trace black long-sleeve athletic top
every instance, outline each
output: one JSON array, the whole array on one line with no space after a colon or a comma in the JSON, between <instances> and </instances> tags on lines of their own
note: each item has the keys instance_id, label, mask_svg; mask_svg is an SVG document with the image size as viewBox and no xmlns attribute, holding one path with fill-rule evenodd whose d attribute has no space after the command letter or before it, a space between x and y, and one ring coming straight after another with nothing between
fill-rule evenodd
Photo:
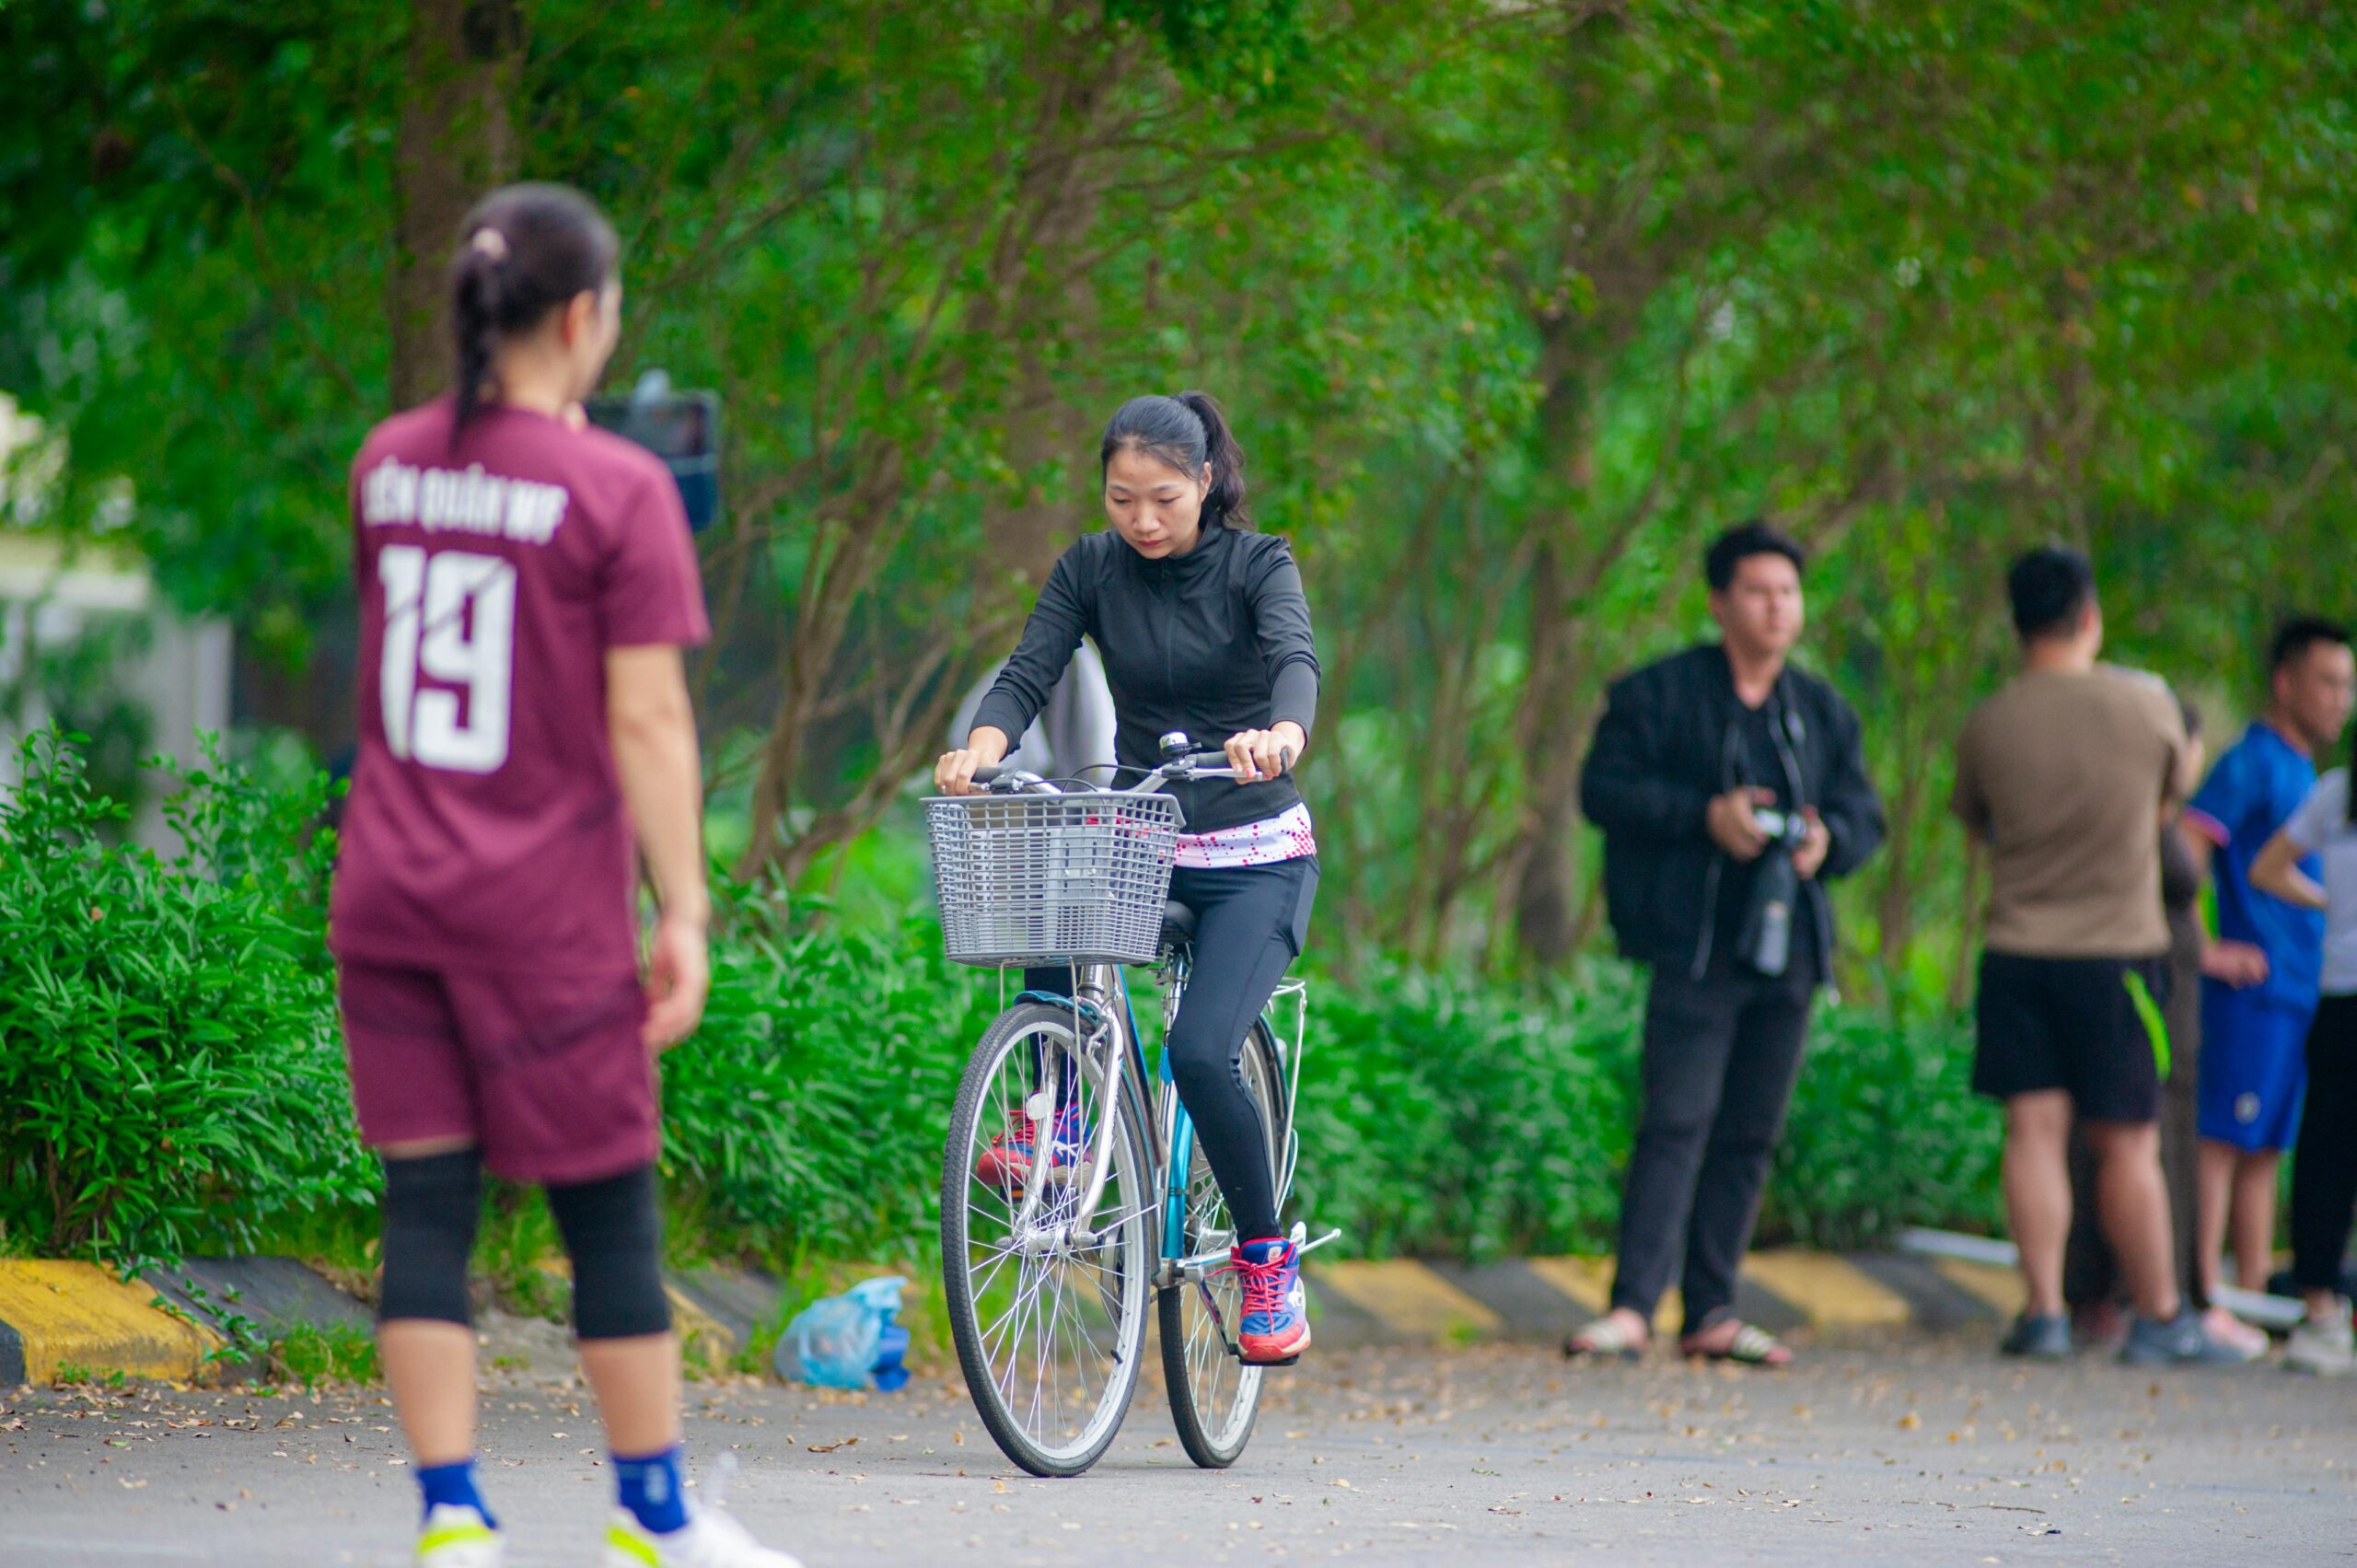
<instances>
[{"instance_id":1,"label":"black long-sleeve athletic top","mask_svg":"<svg viewBox=\"0 0 2357 1568\"><path fill-rule=\"evenodd\" d=\"M1198 545L1183 556L1149 561L1111 530L1086 536L1065 551L1051 573L1015 652L976 713L974 723L1018 738L1039 713L1083 635L1093 637L1101 654L1117 712L1115 761L1140 772L1158 765L1160 737L1184 730L1198 750L1218 749L1234 734L1290 720L1311 731L1320 675L1300 572L1283 538L1238 530L1207 516ZM1170 786L1185 806L1187 831L1201 833L1279 816L1301 799L1289 775L1248 786L1219 779Z\"/></svg>"}]
</instances>

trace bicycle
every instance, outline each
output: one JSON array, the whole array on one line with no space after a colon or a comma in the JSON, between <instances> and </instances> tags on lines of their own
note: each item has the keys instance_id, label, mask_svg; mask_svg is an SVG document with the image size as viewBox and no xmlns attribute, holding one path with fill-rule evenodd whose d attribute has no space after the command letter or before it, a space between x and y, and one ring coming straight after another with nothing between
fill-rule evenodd
<instances>
[{"instance_id":1,"label":"bicycle","mask_svg":"<svg viewBox=\"0 0 2357 1568\"><path fill-rule=\"evenodd\" d=\"M984 1031L967 1067L950 1118L942 1178L941 1237L947 1311L962 1371L986 1430L1012 1461L1038 1477L1074 1477L1094 1466L1120 1430L1142 1368L1148 1289L1153 1290L1170 1406L1184 1451L1201 1468L1224 1469L1240 1458L1256 1423L1266 1369L1244 1364L1237 1342L1242 1285L1229 1266L1234 1229L1163 1058L1150 1077L1122 966L1152 965L1162 995L1165 1028L1178 1014L1190 971L1192 913L1167 898L1181 810L1166 782L1235 777L1223 752L1195 753L1183 733L1163 738L1164 763L1126 792L996 767L975 773L986 794L928 799L926 808L948 957L980 968L1069 968L1072 995L1026 990ZM1261 1115L1280 1206L1289 1193L1299 1150L1294 1118L1307 1004L1306 982L1288 976L1248 1035L1239 1070ZM1310 1242L1298 1224L1292 1237L1305 1253L1338 1237L1337 1230Z\"/></svg>"}]
</instances>

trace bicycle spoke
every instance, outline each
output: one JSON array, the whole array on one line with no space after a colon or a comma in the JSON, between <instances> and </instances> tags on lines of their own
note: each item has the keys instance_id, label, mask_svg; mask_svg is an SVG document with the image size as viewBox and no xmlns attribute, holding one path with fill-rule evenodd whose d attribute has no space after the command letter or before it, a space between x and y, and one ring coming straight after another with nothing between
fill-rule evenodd
<instances>
[{"instance_id":1,"label":"bicycle spoke","mask_svg":"<svg viewBox=\"0 0 2357 1568\"><path fill-rule=\"evenodd\" d=\"M1002 1040L970 1092L947 1182L957 1250L944 1260L961 1279L955 1301L976 1396L999 1439L1051 1464L1094 1453L1126 1407L1151 1301L1151 1205L1130 1195L1153 1182L1122 1111L1118 1064L1107 1070L1099 1054L1113 1041L1082 1042L1042 1021Z\"/></svg>"}]
</instances>

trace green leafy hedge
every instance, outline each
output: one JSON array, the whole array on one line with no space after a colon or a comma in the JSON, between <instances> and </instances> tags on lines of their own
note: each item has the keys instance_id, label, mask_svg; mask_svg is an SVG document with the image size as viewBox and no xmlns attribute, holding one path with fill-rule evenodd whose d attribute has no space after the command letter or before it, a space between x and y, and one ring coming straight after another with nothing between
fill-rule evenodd
<instances>
[{"instance_id":1,"label":"green leafy hedge","mask_svg":"<svg viewBox=\"0 0 2357 1568\"><path fill-rule=\"evenodd\" d=\"M124 1260L367 1235L376 1172L354 1140L338 1042L323 909L332 836L317 829L330 789L316 777L279 785L217 763L178 782L168 813L189 847L173 860L117 842L119 811L91 793L71 743L42 735L25 748L20 789L0 804L0 1246ZM969 1046L999 1003L995 980L946 964L929 922L863 931L765 885L722 888L710 1008L699 1036L667 1057L665 1170L684 1249L771 1260L921 1252L934 1235L942 1123ZM1316 979L1304 1086L1301 1197L1309 1218L1343 1226L1353 1253L1466 1256L1608 1249L1633 1116L1642 985L1626 967L1599 961L1538 994L1377 967L1351 985ZM1966 1092L1964 1032L1952 1018L1907 1024L1838 1006L1823 1012L1763 1214L1762 1239L1869 1245L1907 1222L1992 1226L1998 1216L1995 1118Z\"/></svg>"},{"instance_id":2,"label":"green leafy hedge","mask_svg":"<svg viewBox=\"0 0 2357 1568\"><path fill-rule=\"evenodd\" d=\"M1471 1258L1610 1250L1638 1106L1642 976L1623 964L1596 961L1545 995L1461 986L1415 972L1382 971L1352 989L1316 984L1304 1090L1302 1198L1319 1222L1344 1225L1353 1251ZM1821 1008L1762 1211L1760 1239L1840 1249L1872 1247L1906 1224L1934 1224L1992 1231L2001 1222L1996 1115L1968 1091L1968 1036L1955 1018L1902 1025L1858 1008Z\"/></svg>"},{"instance_id":3,"label":"green leafy hedge","mask_svg":"<svg viewBox=\"0 0 2357 1568\"><path fill-rule=\"evenodd\" d=\"M20 787L0 797L0 1235L13 1249L135 1260L261 1245L328 1212L367 1205L375 1171L355 1144L333 1010L333 977L324 943L329 836L314 830L330 796L323 777L275 790L219 763L172 779L164 814L185 845L173 859L118 841L125 807L93 790L75 738L36 733L20 751Z\"/></svg>"}]
</instances>

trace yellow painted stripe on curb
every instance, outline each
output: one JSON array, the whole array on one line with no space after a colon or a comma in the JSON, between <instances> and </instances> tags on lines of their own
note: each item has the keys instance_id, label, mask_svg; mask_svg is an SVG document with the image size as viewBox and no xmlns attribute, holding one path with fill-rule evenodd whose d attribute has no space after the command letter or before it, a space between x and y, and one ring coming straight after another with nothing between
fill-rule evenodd
<instances>
[{"instance_id":1,"label":"yellow painted stripe on curb","mask_svg":"<svg viewBox=\"0 0 2357 1568\"><path fill-rule=\"evenodd\" d=\"M1913 1320L1912 1308L1904 1298L1838 1255L1791 1249L1754 1252L1744 1260L1743 1274L1805 1315L1812 1326L1820 1328L1902 1327Z\"/></svg>"},{"instance_id":2,"label":"yellow painted stripe on curb","mask_svg":"<svg viewBox=\"0 0 2357 1568\"><path fill-rule=\"evenodd\" d=\"M1504 1321L1494 1310L1417 1261L1403 1260L1375 1261L1337 1261L1315 1270L1313 1279L1395 1330L1411 1336L1438 1339L1470 1330L1492 1333L1504 1329Z\"/></svg>"},{"instance_id":3,"label":"yellow painted stripe on curb","mask_svg":"<svg viewBox=\"0 0 2357 1568\"><path fill-rule=\"evenodd\" d=\"M723 1365L734 1357L738 1348L737 1335L675 1284L667 1281L664 1287L673 1309L674 1326L683 1346L700 1344L705 1356L715 1366Z\"/></svg>"},{"instance_id":4,"label":"yellow painted stripe on curb","mask_svg":"<svg viewBox=\"0 0 2357 1568\"><path fill-rule=\"evenodd\" d=\"M1933 1259L1934 1270L1948 1282L2009 1317L2020 1313L2026 1302L2026 1287L2017 1271L2009 1267L1945 1257Z\"/></svg>"},{"instance_id":5,"label":"yellow painted stripe on curb","mask_svg":"<svg viewBox=\"0 0 2357 1568\"><path fill-rule=\"evenodd\" d=\"M1552 1257L1524 1260L1526 1264L1544 1283L1593 1313L1600 1315L1608 1307L1615 1260L1609 1258ZM1656 1337L1676 1331L1683 1319L1681 1293L1672 1286L1658 1303L1652 1328Z\"/></svg>"},{"instance_id":6,"label":"yellow painted stripe on curb","mask_svg":"<svg viewBox=\"0 0 2357 1568\"><path fill-rule=\"evenodd\" d=\"M78 1367L100 1376L119 1371L132 1377L193 1380L205 1370L205 1354L222 1342L213 1332L151 1306L157 1293L144 1283L123 1283L111 1272L84 1261L0 1260L0 1319L18 1330L29 1381L52 1382L64 1367Z\"/></svg>"}]
</instances>

